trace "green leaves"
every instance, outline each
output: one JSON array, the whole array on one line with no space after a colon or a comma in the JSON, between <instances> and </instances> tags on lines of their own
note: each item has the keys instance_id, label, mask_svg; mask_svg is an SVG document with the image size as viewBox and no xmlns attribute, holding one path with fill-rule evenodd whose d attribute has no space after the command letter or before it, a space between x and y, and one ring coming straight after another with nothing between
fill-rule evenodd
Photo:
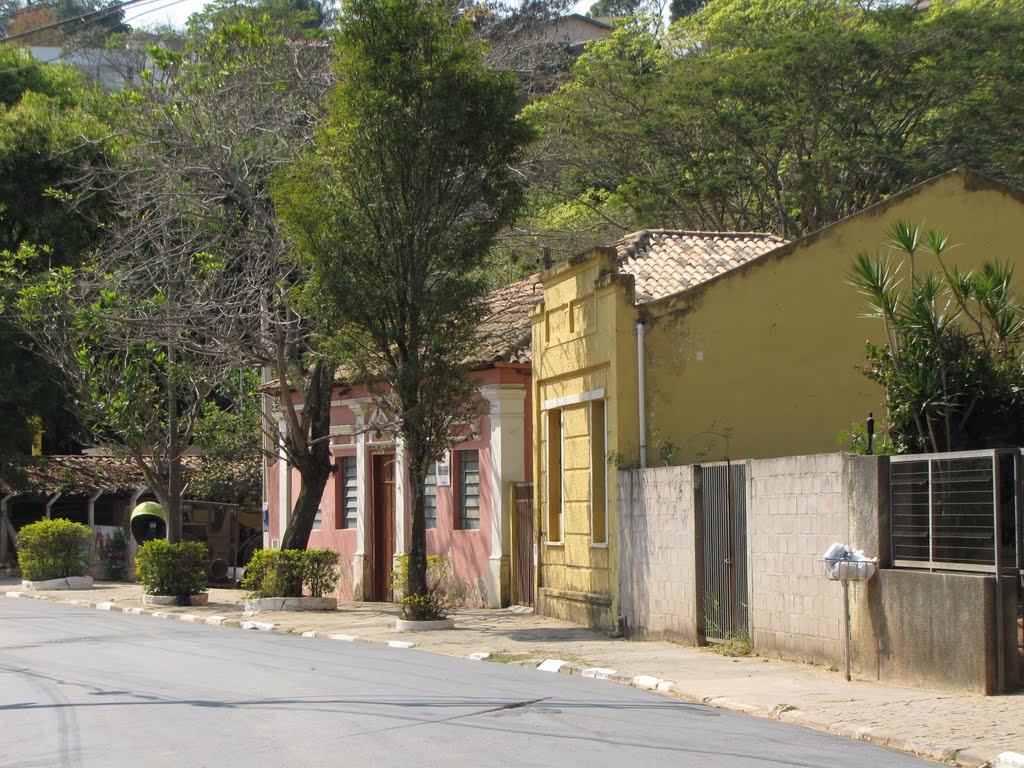
<instances>
[{"instance_id":1,"label":"green leaves","mask_svg":"<svg viewBox=\"0 0 1024 768\"><path fill-rule=\"evenodd\" d=\"M896 4L866 4L852 0L718 0L672 26L663 39L638 24L619 27L610 39L591 45L575 66L573 82L527 109L544 137L531 171L544 193L532 196L531 225L543 242L566 241L565 251L608 240L626 230L653 227L733 231L765 231L792 238L835 222L919 181L963 164L1019 185L1024 179L1024 67L1016 51L1024 47L1024 5L997 2L937 3L923 12ZM594 189L621 200L626 211L604 216L601 206L593 206L593 234L581 239L559 228L558 209L568 199L584 207Z\"/></svg>"},{"instance_id":2,"label":"green leaves","mask_svg":"<svg viewBox=\"0 0 1024 768\"><path fill-rule=\"evenodd\" d=\"M194 595L206 591L206 581L209 556L207 546L200 542L187 542L171 543L163 539L154 539L143 543L136 559L136 571L146 594L181 597Z\"/></svg>"},{"instance_id":3,"label":"green leaves","mask_svg":"<svg viewBox=\"0 0 1024 768\"><path fill-rule=\"evenodd\" d=\"M1010 292L1011 268L990 262L974 273L946 268L941 256L949 247L950 237L935 229L923 233L908 222L895 222L888 231L888 244L913 265L913 260L933 256L937 265L915 273L911 267L909 280L900 280L889 259L872 259L860 253L851 266L850 282L867 298L869 315L882 319L888 343L883 347L867 345L868 365L865 374L885 387L889 435L896 451L937 452L1015 444L1024 438L1024 367L1020 358L1024 341L1024 316L1019 299Z\"/></svg>"},{"instance_id":4,"label":"green leaves","mask_svg":"<svg viewBox=\"0 0 1024 768\"><path fill-rule=\"evenodd\" d=\"M39 581L85 575L89 565L89 544L92 538L92 531L86 526L63 519L45 519L22 527L18 534L18 563L26 580Z\"/></svg>"}]
</instances>

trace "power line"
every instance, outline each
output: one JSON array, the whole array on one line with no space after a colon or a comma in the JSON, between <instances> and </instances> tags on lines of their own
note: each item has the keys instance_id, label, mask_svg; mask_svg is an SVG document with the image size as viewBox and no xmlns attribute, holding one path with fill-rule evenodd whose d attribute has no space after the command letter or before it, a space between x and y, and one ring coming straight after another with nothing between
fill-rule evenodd
<instances>
[{"instance_id":1,"label":"power line","mask_svg":"<svg viewBox=\"0 0 1024 768\"><path fill-rule=\"evenodd\" d=\"M0 43L12 41L51 29L60 28L68 24L79 22L93 23L131 6L156 2L158 0L125 0L94 11L74 17L64 19L0 39ZM185 0L173 0L159 10L182 2Z\"/></svg>"}]
</instances>

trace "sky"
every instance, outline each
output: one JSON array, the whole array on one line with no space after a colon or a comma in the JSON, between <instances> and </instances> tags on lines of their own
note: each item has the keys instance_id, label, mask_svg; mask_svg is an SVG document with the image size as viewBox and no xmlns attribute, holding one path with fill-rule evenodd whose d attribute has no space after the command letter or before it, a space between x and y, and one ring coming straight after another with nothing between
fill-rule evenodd
<instances>
[{"instance_id":1,"label":"sky","mask_svg":"<svg viewBox=\"0 0 1024 768\"><path fill-rule=\"evenodd\" d=\"M148 27L167 24L177 28L184 28L186 22L191 14L201 10L208 0L144 0L135 6L130 6L125 9L126 21L134 27ZM573 10L577 13L585 13L594 0L581 0Z\"/></svg>"}]
</instances>

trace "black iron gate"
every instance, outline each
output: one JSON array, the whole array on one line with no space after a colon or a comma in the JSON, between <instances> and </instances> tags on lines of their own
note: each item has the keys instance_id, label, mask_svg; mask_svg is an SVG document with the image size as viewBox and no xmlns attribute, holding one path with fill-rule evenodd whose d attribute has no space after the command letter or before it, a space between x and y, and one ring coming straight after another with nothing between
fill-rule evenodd
<instances>
[{"instance_id":1,"label":"black iron gate","mask_svg":"<svg viewBox=\"0 0 1024 768\"><path fill-rule=\"evenodd\" d=\"M515 604L531 606L534 604L534 523L533 483L515 483L513 489L514 504L512 526L513 530L512 539L513 549L512 554L513 572L513 600Z\"/></svg>"},{"instance_id":2,"label":"black iron gate","mask_svg":"<svg viewBox=\"0 0 1024 768\"><path fill-rule=\"evenodd\" d=\"M703 639L709 643L748 639L747 551L746 544L747 525L746 504L746 464L716 464L698 467L696 508L698 512L699 539L701 543L700 598L702 613L700 622Z\"/></svg>"}]
</instances>

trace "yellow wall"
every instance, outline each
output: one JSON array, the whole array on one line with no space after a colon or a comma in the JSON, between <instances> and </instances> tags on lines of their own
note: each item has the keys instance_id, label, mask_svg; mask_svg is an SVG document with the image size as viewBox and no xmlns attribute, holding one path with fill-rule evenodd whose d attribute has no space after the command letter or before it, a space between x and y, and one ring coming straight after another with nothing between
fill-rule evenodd
<instances>
[{"instance_id":1,"label":"yellow wall","mask_svg":"<svg viewBox=\"0 0 1024 768\"><path fill-rule=\"evenodd\" d=\"M681 464L725 459L758 458L833 451L839 433L874 412L879 428L884 414L882 389L853 367L864 362L865 340L881 341L880 320L863 318L864 299L847 281L852 260L858 252L885 254L886 230L898 219L946 231L959 246L948 252L947 261L971 269L987 259L1012 260L1020 257L1019 237L1024 228L1024 203L1021 198L969 173L956 172L933 180L712 281L677 298L661 300L644 308L648 324L646 341L648 461L659 464L658 442L681 446L672 463ZM917 270L933 265L934 257L917 257Z\"/></svg>"},{"instance_id":2,"label":"yellow wall","mask_svg":"<svg viewBox=\"0 0 1024 768\"><path fill-rule=\"evenodd\" d=\"M617 488L614 467L606 467L607 543L593 543L591 513L592 452L590 426L592 400L604 400L606 415L606 453L622 454L627 462L636 462L638 454L635 318L632 279L615 274L614 251L599 251L597 256L581 264L562 265L544 276L544 302L533 315L534 432L535 438L535 494L539 536L539 607L540 612L611 629L618 614ZM561 410L562 502L562 535L553 537L549 525L549 413Z\"/></svg>"}]
</instances>

